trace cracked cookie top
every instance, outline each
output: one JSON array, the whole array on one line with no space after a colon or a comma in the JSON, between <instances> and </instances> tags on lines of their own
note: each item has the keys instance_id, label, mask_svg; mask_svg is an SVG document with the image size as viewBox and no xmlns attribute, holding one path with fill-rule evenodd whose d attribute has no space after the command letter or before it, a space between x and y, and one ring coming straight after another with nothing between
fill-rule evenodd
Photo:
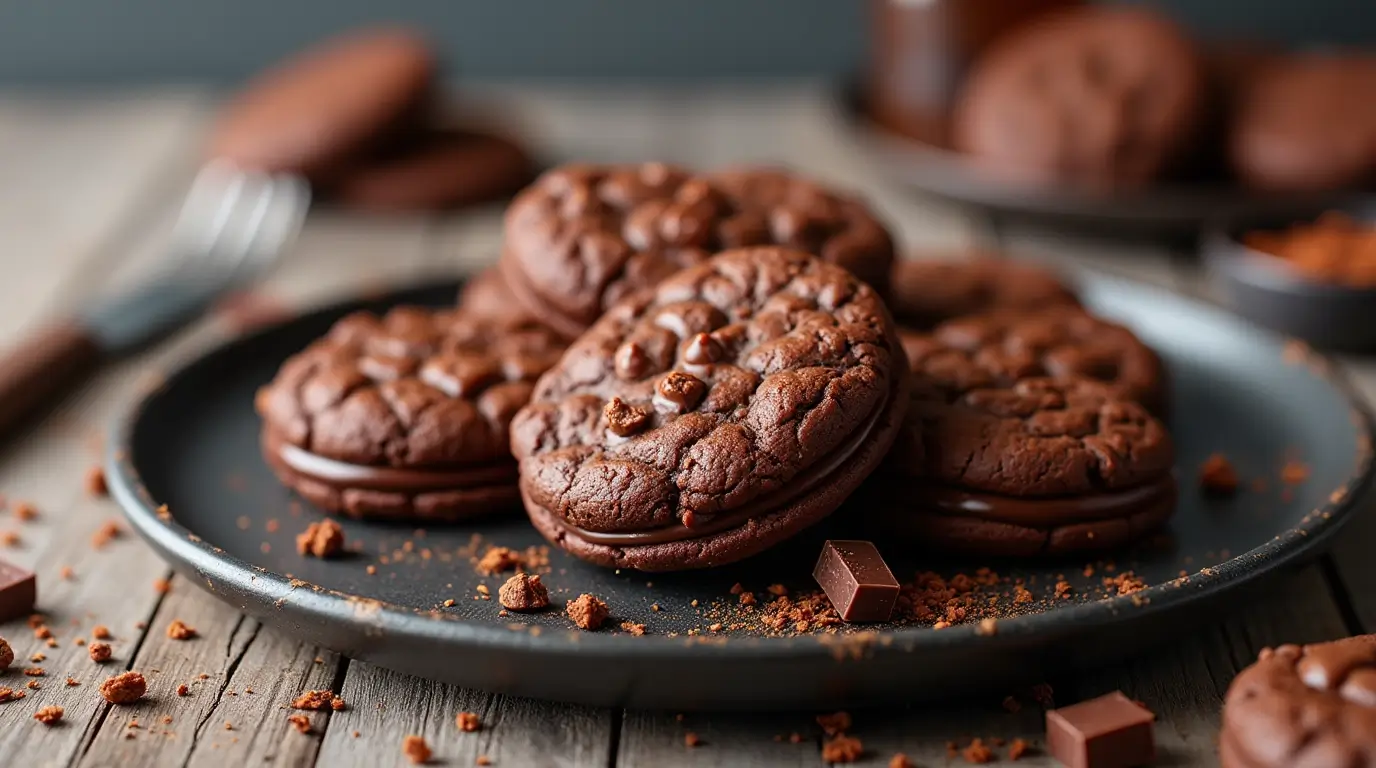
<instances>
[{"instance_id":1,"label":"cracked cookie top","mask_svg":"<svg viewBox=\"0 0 1376 768\"><path fill-rule=\"evenodd\" d=\"M913 372L955 395L977 387L1006 386L1021 379L1041 377L1082 377L1106 383L1127 399L1137 400L1158 413L1165 402L1165 371L1158 356L1125 327L1094 317L1078 307L1065 306L1030 312L1001 311L955 319L938 325L929 335L904 331L901 337Z\"/></svg>"},{"instance_id":2,"label":"cracked cookie top","mask_svg":"<svg viewBox=\"0 0 1376 768\"><path fill-rule=\"evenodd\" d=\"M726 251L614 306L566 352L561 361L540 379L530 404L512 420L512 451L521 462L522 487L528 499L580 529L598 532L638 531L677 524L692 527L780 490L810 470L822 472L859 441L889 404L905 372L892 321L875 291L848 272L812 256L783 248L760 247Z\"/></svg>"},{"instance_id":3,"label":"cracked cookie top","mask_svg":"<svg viewBox=\"0 0 1376 768\"><path fill-rule=\"evenodd\" d=\"M586 326L617 301L723 249L757 245L784 245L811 253L846 267L878 287L886 281L894 250L889 234L863 204L780 170L754 169L699 175L661 163L619 166L569 165L547 172L514 200L506 215L504 260L525 284L527 302L549 303L563 317Z\"/></svg>"},{"instance_id":4,"label":"cracked cookie top","mask_svg":"<svg viewBox=\"0 0 1376 768\"><path fill-rule=\"evenodd\" d=\"M285 362L273 381L259 392L255 404L270 430L286 442L312 453L352 464L419 468L488 463L509 458L507 427L512 416L527 402L539 375L557 360L564 346L552 333L535 325L515 326L478 317L462 311L399 307L380 317L362 311L339 320L326 336Z\"/></svg>"},{"instance_id":5,"label":"cracked cookie top","mask_svg":"<svg viewBox=\"0 0 1376 768\"><path fill-rule=\"evenodd\" d=\"M1330 765L1354 766L1369 765L1376 756L1376 634L1305 646L1289 645L1263 650L1258 661L1236 677L1227 694L1224 713L1224 753L1239 759L1224 759L1224 765L1273 766Z\"/></svg>"},{"instance_id":6,"label":"cracked cookie top","mask_svg":"<svg viewBox=\"0 0 1376 768\"><path fill-rule=\"evenodd\" d=\"M1057 306L1079 306L1074 293L1053 271L1038 265L983 256L965 260L919 259L897 261L894 265L890 280L889 304L899 323L926 330L949 319L991 311L1028 311Z\"/></svg>"},{"instance_id":7,"label":"cracked cookie top","mask_svg":"<svg viewBox=\"0 0 1376 768\"><path fill-rule=\"evenodd\" d=\"M955 397L916 374L913 395L902 432L889 459L892 472L976 491L1015 496L1071 496L1132 487L1158 479L1170 472L1174 458L1173 443L1164 425L1137 403L1123 399L1107 386L1081 378L1057 379L1031 378L1002 387L976 388Z\"/></svg>"}]
</instances>

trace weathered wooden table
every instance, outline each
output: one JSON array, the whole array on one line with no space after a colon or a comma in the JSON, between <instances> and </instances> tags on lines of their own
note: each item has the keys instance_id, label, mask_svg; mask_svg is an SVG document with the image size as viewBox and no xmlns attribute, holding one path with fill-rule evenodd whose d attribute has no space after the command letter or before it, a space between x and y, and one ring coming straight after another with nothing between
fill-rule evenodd
<instances>
[{"instance_id":1,"label":"weathered wooden table","mask_svg":"<svg viewBox=\"0 0 1376 768\"><path fill-rule=\"evenodd\" d=\"M130 534L96 550L91 535L120 514L113 503L84 493L82 475L98 461L98 432L147 376L223 338L229 327L223 315L209 318L140 358L111 366L40 424L0 447L0 494L34 503L41 514L27 523L0 512L0 532L16 531L20 541L0 553L38 571L42 605L58 640L50 649L21 621L0 625L22 661L41 651L46 674L25 700L0 705L0 765L159 766L242 765L388 766L406 764L399 747L408 733L426 737L442 765L473 765L481 754L499 766L820 765L819 730L808 713L707 715L595 709L497 696L414 679L301 644L227 607L178 577L160 591L171 570ZM214 102L197 90L158 90L112 95L0 95L0 345L91 295L131 280L158 260ZM723 89L494 88L549 159L662 159L709 166L741 161L779 161L867 193L913 247L1005 246L1028 258L1119 273L1189 293L1208 294L1190 255L1154 247L1074 240L912 196L877 177L851 145L825 87L804 84ZM1083 679L1055 681L1056 698L1066 703L1120 687L1158 711L1162 765L1213 765L1221 697L1233 675L1265 645L1320 640L1376 629L1376 521L1367 516L1346 531L1333 554L1294 573L1270 595L1146 658ZM445 216L368 217L320 210L263 291L296 307L369 288L475 268L498 255L499 209ZM1033 706L1011 715L993 700L934 707L856 712L853 733L865 743L867 764L885 765L899 751L921 766L947 765L947 742L1041 737L1041 713ZM311 733L301 734L288 723L286 705L302 690L333 687L352 705L346 711L313 713ZM148 674L152 695L136 708L110 708L96 692L99 681L128 667ZM74 641L99 623L111 627L116 662L99 668ZM1348 368L1367 396L1376 396L1376 363L1347 359ZM38 707L54 704L67 710L62 726L46 727L31 719ZM200 631L195 641L173 642L163 630L175 618ZM477 712L486 726L477 733L460 733L453 721L460 710ZM28 679L11 671L0 684L19 688ZM172 692L180 682L192 683L187 698ZM689 730L702 739L695 749L684 745ZM1052 765L1038 755L1021 764Z\"/></svg>"}]
</instances>

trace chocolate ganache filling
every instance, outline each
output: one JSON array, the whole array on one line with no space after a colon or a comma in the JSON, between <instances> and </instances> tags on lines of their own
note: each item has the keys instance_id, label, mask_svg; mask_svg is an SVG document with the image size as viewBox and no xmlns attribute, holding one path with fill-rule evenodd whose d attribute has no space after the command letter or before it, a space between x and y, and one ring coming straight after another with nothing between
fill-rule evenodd
<instances>
[{"instance_id":1,"label":"chocolate ganache filling","mask_svg":"<svg viewBox=\"0 0 1376 768\"><path fill-rule=\"evenodd\" d=\"M353 464L318 455L284 441L269 430L264 439L270 454L276 456L287 467L298 474L331 485L383 491L413 491L442 490L513 484L518 476L515 462L505 462L461 469L437 469L403 468Z\"/></svg>"}]
</instances>

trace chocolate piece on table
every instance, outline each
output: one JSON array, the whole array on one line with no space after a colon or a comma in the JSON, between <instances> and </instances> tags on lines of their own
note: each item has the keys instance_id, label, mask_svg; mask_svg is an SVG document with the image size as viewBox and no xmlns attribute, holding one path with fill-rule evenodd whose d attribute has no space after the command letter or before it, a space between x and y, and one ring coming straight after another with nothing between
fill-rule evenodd
<instances>
[{"instance_id":1,"label":"chocolate piece on table","mask_svg":"<svg viewBox=\"0 0 1376 768\"><path fill-rule=\"evenodd\" d=\"M1118 691L1095 699L1046 713L1047 751L1068 768L1129 768L1148 765L1155 760L1153 728L1154 714Z\"/></svg>"},{"instance_id":2,"label":"chocolate piece on table","mask_svg":"<svg viewBox=\"0 0 1376 768\"><path fill-rule=\"evenodd\" d=\"M32 614L36 600L36 580L33 573L14 564L0 560L0 622Z\"/></svg>"},{"instance_id":3,"label":"chocolate piece on table","mask_svg":"<svg viewBox=\"0 0 1376 768\"><path fill-rule=\"evenodd\" d=\"M881 622L890 619L899 591L899 584L874 545L867 541L834 540L826 542L813 575L845 622Z\"/></svg>"}]
</instances>

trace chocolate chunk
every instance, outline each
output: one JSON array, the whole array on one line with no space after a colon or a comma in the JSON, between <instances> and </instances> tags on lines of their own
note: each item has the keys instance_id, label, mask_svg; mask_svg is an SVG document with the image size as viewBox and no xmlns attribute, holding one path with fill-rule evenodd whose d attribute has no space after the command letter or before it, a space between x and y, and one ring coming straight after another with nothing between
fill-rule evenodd
<instances>
[{"instance_id":1,"label":"chocolate chunk","mask_svg":"<svg viewBox=\"0 0 1376 768\"><path fill-rule=\"evenodd\" d=\"M1153 730L1154 714L1118 691L1092 700L1046 712L1047 747L1050 754L1069 768L1129 768L1151 764L1155 757Z\"/></svg>"},{"instance_id":2,"label":"chocolate chunk","mask_svg":"<svg viewBox=\"0 0 1376 768\"><path fill-rule=\"evenodd\" d=\"M32 613L36 600L36 581L33 573L11 563L0 560L0 623Z\"/></svg>"},{"instance_id":3,"label":"chocolate chunk","mask_svg":"<svg viewBox=\"0 0 1376 768\"><path fill-rule=\"evenodd\" d=\"M814 577L821 586L845 622L881 622L890 619L899 591L899 585L889 568L874 545L867 541L827 541L814 571Z\"/></svg>"}]
</instances>

